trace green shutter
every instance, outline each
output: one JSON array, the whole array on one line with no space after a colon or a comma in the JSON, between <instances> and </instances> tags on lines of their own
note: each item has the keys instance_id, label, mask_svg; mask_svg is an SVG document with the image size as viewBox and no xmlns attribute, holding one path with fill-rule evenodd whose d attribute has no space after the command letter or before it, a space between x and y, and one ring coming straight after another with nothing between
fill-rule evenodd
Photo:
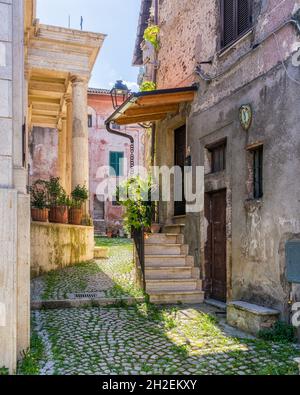
<instances>
[{"instance_id":1,"label":"green shutter","mask_svg":"<svg viewBox=\"0 0 300 395\"><path fill-rule=\"evenodd\" d=\"M123 171L124 171L121 160L124 159L124 153L122 152L110 152L110 163L111 171L110 175L112 176L114 175L118 177L119 176L123 176ZM112 170L113 168L114 170L114 171Z\"/></svg>"}]
</instances>

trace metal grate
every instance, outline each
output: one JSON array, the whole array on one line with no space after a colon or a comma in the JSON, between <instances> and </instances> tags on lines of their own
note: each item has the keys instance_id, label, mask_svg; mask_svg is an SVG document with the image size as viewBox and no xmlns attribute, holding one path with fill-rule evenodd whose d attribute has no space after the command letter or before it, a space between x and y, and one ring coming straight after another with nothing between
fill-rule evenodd
<instances>
[{"instance_id":1,"label":"metal grate","mask_svg":"<svg viewBox=\"0 0 300 395\"><path fill-rule=\"evenodd\" d=\"M102 298L105 296L104 293L100 292L84 292L80 293L76 293L70 294L68 296L69 299L93 299Z\"/></svg>"}]
</instances>

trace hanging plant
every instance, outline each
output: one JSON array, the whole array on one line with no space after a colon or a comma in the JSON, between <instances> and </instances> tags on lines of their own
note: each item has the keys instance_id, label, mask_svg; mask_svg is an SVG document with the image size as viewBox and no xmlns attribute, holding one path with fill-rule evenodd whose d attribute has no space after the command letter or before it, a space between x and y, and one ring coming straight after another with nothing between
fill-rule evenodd
<instances>
[{"instance_id":1,"label":"hanging plant","mask_svg":"<svg viewBox=\"0 0 300 395\"><path fill-rule=\"evenodd\" d=\"M141 92L154 91L156 88L156 84L154 82L150 81L145 81L141 84L140 89Z\"/></svg>"},{"instance_id":2,"label":"hanging plant","mask_svg":"<svg viewBox=\"0 0 300 395\"><path fill-rule=\"evenodd\" d=\"M158 36L160 32L160 30L159 26L155 25L151 25L153 26L149 26L144 32L144 37L143 35L144 40L152 44L156 51L157 50L159 49L159 43Z\"/></svg>"}]
</instances>

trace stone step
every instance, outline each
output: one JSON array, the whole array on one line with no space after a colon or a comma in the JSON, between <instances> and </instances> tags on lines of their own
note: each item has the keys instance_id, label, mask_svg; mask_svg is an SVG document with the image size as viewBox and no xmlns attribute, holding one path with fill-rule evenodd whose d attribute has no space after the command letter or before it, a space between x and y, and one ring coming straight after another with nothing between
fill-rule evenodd
<instances>
[{"instance_id":1,"label":"stone step","mask_svg":"<svg viewBox=\"0 0 300 395\"><path fill-rule=\"evenodd\" d=\"M188 279L192 278L199 279L200 277L200 269L191 267L183 266L185 267L146 267L145 272L146 276L146 280L157 279Z\"/></svg>"},{"instance_id":2,"label":"stone step","mask_svg":"<svg viewBox=\"0 0 300 395\"><path fill-rule=\"evenodd\" d=\"M189 304L199 304L203 303L204 299L204 292L200 290L192 291L177 290L175 291L153 291L149 292L150 302L156 304L176 304L180 303Z\"/></svg>"},{"instance_id":3,"label":"stone step","mask_svg":"<svg viewBox=\"0 0 300 395\"><path fill-rule=\"evenodd\" d=\"M145 245L145 254L148 255L187 255L188 253L188 246L183 244L149 244Z\"/></svg>"},{"instance_id":4,"label":"stone step","mask_svg":"<svg viewBox=\"0 0 300 395\"><path fill-rule=\"evenodd\" d=\"M164 243L171 244L183 244L184 242L184 236L180 234L181 235L177 234L159 233L161 234L147 234L145 240L145 244L166 244Z\"/></svg>"},{"instance_id":5,"label":"stone step","mask_svg":"<svg viewBox=\"0 0 300 395\"><path fill-rule=\"evenodd\" d=\"M203 281L191 278L189 279L165 279L149 280L149 278L146 282L146 292L157 291L162 291L160 292L169 291L178 291L176 290L185 291L193 291L200 290L202 285L202 282Z\"/></svg>"},{"instance_id":6,"label":"stone step","mask_svg":"<svg viewBox=\"0 0 300 395\"><path fill-rule=\"evenodd\" d=\"M186 215L183 215L179 216L174 216L173 219L173 223L176 224L185 224L186 222Z\"/></svg>"},{"instance_id":7,"label":"stone step","mask_svg":"<svg viewBox=\"0 0 300 395\"><path fill-rule=\"evenodd\" d=\"M185 224L167 224L169 225L164 225L163 230L165 233L182 234L184 230Z\"/></svg>"},{"instance_id":8,"label":"stone step","mask_svg":"<svg viewBox=\"0 0 300 395\"><path fill-rule=\"evenodd\" d=\"M147 267L152 266L167 267L165 266L172 267L181 267L185 266L192 267L194 266L194 260L192 256L180 255L145 255L145 266Z\"/></svg>"}]
</instances>

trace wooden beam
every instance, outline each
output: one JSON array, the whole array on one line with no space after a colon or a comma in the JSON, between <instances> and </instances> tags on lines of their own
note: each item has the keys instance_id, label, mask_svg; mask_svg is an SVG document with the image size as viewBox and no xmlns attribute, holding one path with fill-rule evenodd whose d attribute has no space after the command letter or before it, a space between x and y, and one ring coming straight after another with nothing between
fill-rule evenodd
<instances>
[{"instance_id":1,"label":"wooden beam","mask_svg":"<svg viewBox=\"0 0 300 395\"><path fill-rule=\"evenodd\" d=\"M33 102L32 105L33 110L44 110L55 111L59 111L60 107L60 105L59 104L38 102Z\"/></svg>"},{"instance_id":2,"label":"wooden beam","mask_svg":"<svg viewBox=\"0 0 300 395\"><path fill-rule=\"evenodd\" d=\"M124 115L129 117L132 116L146 115L155 114L162 114L170 112L177 112L179 108L178 104L169 104L165 105L147 106L139 106L133 107L127 110L124 114Z\"/></svg>"},{"instance_id":3,"label":"wooden beam","mask_svg":"<svg viewBox=\"0 0 300 395\"><path fill-rule=\"evenodd\" d=\"M60 98L52 98L45 96L37 95L33 95L29 94L29 100L32 104L33 102L40 103L55 104L60 105Z\"/></svg>"},{"instance_id":4,"label":"wooden beam","mask_svg":"<svg viewBox=\"0 0 300 395\"><path fill-rule=\"evenodd\" d=\"M29 89L29 95L31 96L35 96L38 98L45 98L60 99L63 94L63 92L44 91Z\"/></svg>"},{"instance_id":5,"label":"wooden beam","mask_svg":"<svg viewBox=\"0 0 300 395\"><path fill-rule=\"evenodd\" d=\"M65 84L61 84L56 82L48 82L32 81L32 79L29 83L29 90L46 92L50 92L65 93Z\"/></svg>"},{"instance_id":6,"label":"wooden beam","mask_svg":"<svg viewBox=\"0 0 300 395\"><path fill-rule=\"evenodd\" d=\"M59 109L54 110L48 109L50 110L42 109L43 110L36 109L33 107L32 115L35 116L53 116L58 117L59 113Z\"/></svg>"},{"instance_id":7,"label":"wooden beam","mask_svg":"<svg viewBox=\"0 0 300 395\"><path fill-rule=\"evenodd\" d=\"M171 104L177 104L185 102L189 102L193 101L195 94L195 92L182 92L184 93L163 94L148 96L139 97L136 103L142 106L158 105Z\"/></svg>"},{"instance_id":8,"label":"wooden beam","mask_svg":"<svg viewBox=\"0 0 300 395\"><path fill-rule=\"evenodd\" d=\"M150 115L152 114L145 116L146 115L134 117L123 117L123 116L117 119L115 122L120 125L126 125L139 123L144 122L148 122L160 120L164 119L166 117L167 113L163 114Z\"/></svg>"}]
</instances>

